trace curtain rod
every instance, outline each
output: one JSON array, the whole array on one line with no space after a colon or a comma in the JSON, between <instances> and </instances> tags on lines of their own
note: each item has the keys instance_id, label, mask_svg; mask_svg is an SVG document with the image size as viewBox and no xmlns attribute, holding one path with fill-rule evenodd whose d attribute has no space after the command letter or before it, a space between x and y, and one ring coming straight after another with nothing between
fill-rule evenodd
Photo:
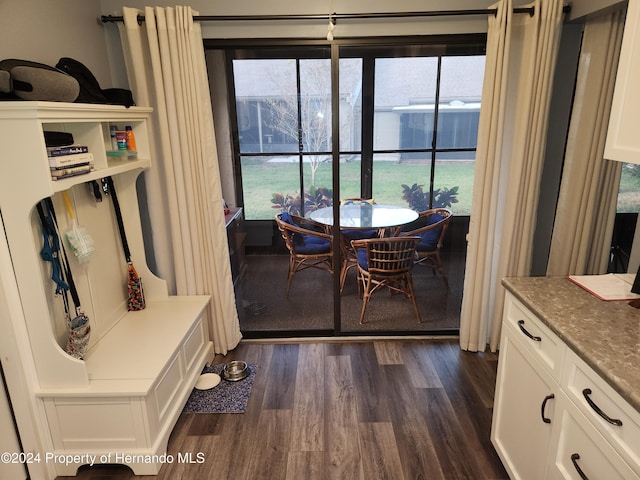
<instances>
[{"instance_id":1,"label":"curtain rod","mask_svg":"<svg viewBox=\"0 0 640 480\"><path fill-rule=\"evenodd\" d=\"M458 16L481 15L497 15L497 9L454 10L411 12L364 13L342 14L335 13L331 14L293 14L271 15L225 15L219 16L199 15L193 16L193 21L256 21L279 20L329 20L333 22L340 19L360 19L383 18L422 17ZM123 16L103 15L100 17L101 23L109 23L124 22ZM534 7L522 7L513 9L513 13L528 13L531 17L535 11ZM564 13L568 13L571 9L571 5L566 5L562 8ZM145 19L144 15L137 15L138 23L142 23Z\"/></svg>"}]
</instances>

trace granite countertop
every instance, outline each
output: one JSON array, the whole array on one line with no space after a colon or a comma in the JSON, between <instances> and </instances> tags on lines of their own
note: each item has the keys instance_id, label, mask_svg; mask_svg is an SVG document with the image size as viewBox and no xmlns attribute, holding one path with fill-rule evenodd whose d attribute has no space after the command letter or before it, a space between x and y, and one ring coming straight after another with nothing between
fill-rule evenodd
<instances>
[{"instance_id":1,"label":"granite countertop","mask_svg":"<svg viewBox=\"0 0 640 480\"><path fill-rule=\"evenodd\" d=\"M620 394L632 406L640 412L640 310L630 306L627 301L602 301L565 277L521 277L523 278L505 278L502 283L518 299L534 313L555 333L584 361Z\"/></svg>"}]
</instances>

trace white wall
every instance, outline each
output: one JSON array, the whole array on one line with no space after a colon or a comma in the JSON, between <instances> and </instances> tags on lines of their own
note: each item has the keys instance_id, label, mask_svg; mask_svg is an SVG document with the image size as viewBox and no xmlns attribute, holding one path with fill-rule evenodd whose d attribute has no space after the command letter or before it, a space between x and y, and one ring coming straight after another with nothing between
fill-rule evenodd
<instances>
[{"instance_id":1,"label":"white wall","mask_svg":"<svg viewBox=\"0 0 640 480\"><path fill-rule=\"evenodd\" d=\"M79 0L45 1L31 0L0 0L0 60L12 58L34 61L54 66L61 57L71 57L85 64L97 78L103 88L112 87L109 71L108 53L106 48L104 27L97 22L97 17L102 12L98 2Z\"/></svg>"}]
</instances>

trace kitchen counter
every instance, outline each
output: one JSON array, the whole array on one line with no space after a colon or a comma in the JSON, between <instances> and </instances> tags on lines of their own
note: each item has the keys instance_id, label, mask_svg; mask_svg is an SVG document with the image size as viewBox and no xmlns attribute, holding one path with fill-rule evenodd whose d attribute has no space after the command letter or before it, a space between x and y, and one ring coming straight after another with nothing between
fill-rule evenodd
<instances>
[{"instance_id":1,"label":"kitchen counter","mask_svg":"<svg viewBox=\"0 0 640 480\"><path fill-rule=\"evenodd\" d=\"M523 277L503 279L502 283L512 294L534 313L584 361L617 391L632 406L640 412L640 311L628 305L628 301L602 301L564 277Z\"/></svg>"}]
</instances>

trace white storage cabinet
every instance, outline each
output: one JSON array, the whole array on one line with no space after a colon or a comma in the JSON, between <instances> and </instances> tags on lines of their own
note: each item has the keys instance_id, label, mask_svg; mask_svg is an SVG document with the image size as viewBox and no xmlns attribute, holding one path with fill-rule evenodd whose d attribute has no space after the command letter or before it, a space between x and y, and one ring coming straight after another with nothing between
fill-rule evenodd
<instances>
[{"instance_id":1,"label":"white storage cabinet","mask_svg":"<svg viewBox=\"0 0 640 480\"><path fill-rule=\"evenodd\" d=\"M203 367L214 356L205 317L210 296L169 296L165 281L155 276L147 267L139 213L136 180L140 173L151 166L149 120L150 108L49 102L3 102L0 106L0 138L2 145L2 169L0 177L0 205L25 321L13 320L14 328L25 332L30 344L21 345L22 361L32 374L25 381L32 396L34 410L44 441L42 454L88 454L111 459L110 463L127 463L138 474L156 474L162 464L154 459L165 453L169 435ZM80 264L70 251L70 263L84 310L90 319L93 334L84 360L74 359L64 351L67 335L61 300L53 295L54 285L50 277L50 264L43 261L39 254L43 241L35 205L44 197L52 197L61 230L70 229L71 221L61 198L62 190L70 193L78 222L94 239L95 251L88 263ZM95 169L91 173L59 180L51 180L43 132L47 130L71 132L77 144L87 145L94 157ZM142 278L147 308L138 312L127 312L126 267L111 198L96 202L85 182L113 176L121 207L133 263ZM111 155L110 125L131 125L135 134L138 154L135 160ZM52 465L55 475L74 475L80 463ZM115 462L115 453L134 459L130 462Z\"/></svg>"},{"instance_id":2,"label":"white storage cabinet","mask_svg":"<svg viewBox=\"0 0 640 480\"><path fill-rule=\"evenodd\" d=\"M640 0L629 0L622 42L609 123L604 152L604 158L623 162L640 164L640 135L638 135L638 124L640 124L640 73Z\"/></svg>"},{"instance_id":3,"label":"white storage cabinet","mask_svg":"<svg viewBox=\"0 0 640 480\"><path fill-rule=\"evenodd\" d=\"M508 291L506 296L491 437L492 442L511 478L515 479L640 479L640 415L569 348L538 318Z\"/></svg>"}]
</instances>

